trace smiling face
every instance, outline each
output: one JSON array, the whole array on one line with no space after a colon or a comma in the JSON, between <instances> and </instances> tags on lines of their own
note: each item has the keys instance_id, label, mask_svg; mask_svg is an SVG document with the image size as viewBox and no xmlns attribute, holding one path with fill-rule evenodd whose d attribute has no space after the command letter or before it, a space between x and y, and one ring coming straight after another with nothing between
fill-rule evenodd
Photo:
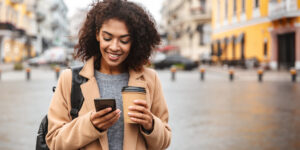
<instances>
[{"instance_id":1,"label":"smiling face","mask_svg":"<svg viewBox=\"0 0 300 150\"><path fill-rule=\"evenodd\" d=\"M106 73L108 70L108 73L116 72L118 73L122 72L123 67L122 64L129 54L131 45L131 41L129 33L126 24L122 21L120 21L116 19L109 19L103 23L101 28L99 32L96 35L97 40L100 44L100 51L102 55L101 62L101 66L100 71Z\"/></svg>"}]
</instances>

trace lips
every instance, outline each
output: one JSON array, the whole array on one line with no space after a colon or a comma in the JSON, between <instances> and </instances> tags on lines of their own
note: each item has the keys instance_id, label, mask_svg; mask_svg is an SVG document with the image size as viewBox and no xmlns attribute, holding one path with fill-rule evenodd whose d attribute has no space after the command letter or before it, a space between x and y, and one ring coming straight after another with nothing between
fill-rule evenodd
<instances>
[{"instance_id":1,"label":"lips","mask_svg":"<svg viewBox=\"0 0 300 150\"><path fill-rule=\"evenodd\" d=\"M115 61L119 59L121 55L117 54L108 53L108 56L110 60Z\"/></svg>"}]
</instances>

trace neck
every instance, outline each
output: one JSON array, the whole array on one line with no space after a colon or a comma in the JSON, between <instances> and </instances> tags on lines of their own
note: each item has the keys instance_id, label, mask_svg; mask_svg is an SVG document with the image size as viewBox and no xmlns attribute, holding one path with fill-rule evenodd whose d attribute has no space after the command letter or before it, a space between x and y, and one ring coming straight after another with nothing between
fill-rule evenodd
<instances>
[{"instance_id":1,"label":"neck","mask_svg":"<svg viewBox=\"0 0 300 150\"><path fill-rule=\"evenodd\" d=\"M101 59L100 72L106 74L110 74L114 75L124 73L126 71L122 65L121 65L114 67L109 66L103 59Z\"/></svg>"}]
</instances>

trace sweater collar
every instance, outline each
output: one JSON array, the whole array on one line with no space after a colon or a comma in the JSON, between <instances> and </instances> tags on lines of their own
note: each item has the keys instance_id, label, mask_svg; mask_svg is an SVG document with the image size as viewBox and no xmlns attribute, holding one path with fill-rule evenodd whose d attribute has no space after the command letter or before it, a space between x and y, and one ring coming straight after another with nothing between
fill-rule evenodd
<instances>
[{"instance_id":1,"label":"sweater collar","mask_svg":"<svg viewBox=\"0 0 300 150\"><path fill-rule=\"evenodd\" d=\"M90 79L94 77L94 57L93 57L89 59L85 62L85 63L82 69L79 74L84 77L88 79ZM129 73L130 78L137 79L141 78L143 75L143 71L137 72L135 70L131 69L130 68Z\"/></svg>"}]
</instances>

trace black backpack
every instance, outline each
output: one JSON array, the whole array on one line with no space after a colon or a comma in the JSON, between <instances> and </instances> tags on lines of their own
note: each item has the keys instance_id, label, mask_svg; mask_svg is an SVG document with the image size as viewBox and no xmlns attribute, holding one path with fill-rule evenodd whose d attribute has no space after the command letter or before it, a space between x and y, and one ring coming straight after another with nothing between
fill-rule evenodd
<instances>
[{"instance_id":1,"label":"black backpack","mask_svg":"<svg viewBox=\"0 0 300 150\"><path fill-rule=\"evenodd\" d=\"M71 109L70 114L72 118L72 120L78 117L78 113L81 108L82 104L84 100L81 90L80 85L85 82L87 81L87 79L79 75L80 70L81 72L82 67L74 67L76 68L72 68L72 78L71 97ZM48 121L47 114L42 120L40 124L40 126L38 132L36 144L36 150L49 150L49 149L46 143L46 139L45 138L48 131ZM55 87L53 87L53 92L55 92Z\"/></svg>"}]
</instances>

